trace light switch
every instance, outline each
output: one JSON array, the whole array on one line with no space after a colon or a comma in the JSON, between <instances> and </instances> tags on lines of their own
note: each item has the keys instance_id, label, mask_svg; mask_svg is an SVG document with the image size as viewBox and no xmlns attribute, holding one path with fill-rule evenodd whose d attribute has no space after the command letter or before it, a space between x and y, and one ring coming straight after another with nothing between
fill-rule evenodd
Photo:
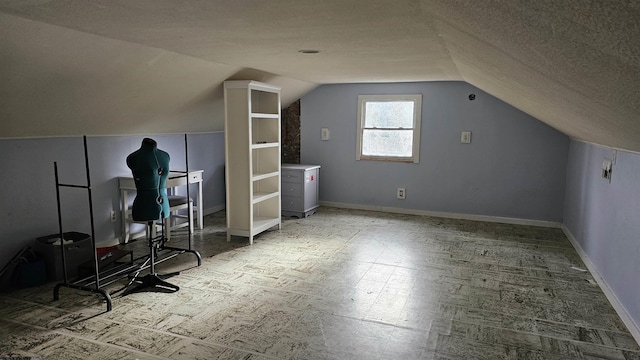
<instances>
[{"instance_id":1,"label":"light switch","mask_svg":"<svg viewBox=\"0 0 640 360\"><path fill-rule=\"evenodd\" d=\"M469 131L462 131L461 136L461 143L463 143L467 144L471 143L471 132Z\"/></svg>"},{"instance_id":2,"label":"light switch","mask_svg":"<svg viewBox=\"0 0 640 360\"><path fill-rule=\"evenodd\" d=\"M321 135L321 140L325 141L329 140L330 136L330 133L328 128L322 128Z\"/></svg>"}]
</instances>

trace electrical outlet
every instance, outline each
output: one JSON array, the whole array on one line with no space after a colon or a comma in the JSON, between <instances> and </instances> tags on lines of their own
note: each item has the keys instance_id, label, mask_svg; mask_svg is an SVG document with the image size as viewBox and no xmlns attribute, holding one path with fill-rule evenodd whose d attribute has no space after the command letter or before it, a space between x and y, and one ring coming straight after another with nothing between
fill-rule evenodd
<instances>
[{"instance_id":1,"label":"electrical outlet","mask_svg":"<svg viewBox=\"0 0 640 360\"><path fill-rule=\"evenodd\" d=\"M398 188L397 191L397 199L405 199L406 197L406 193L405 188Z\"/></svg>"},{"instance_id":2,"label":"electrical outlet","mask_svg":"<svg viewBox=\"0 0 640 360\"><path fill-rule=\"evenodd\" d=\"M113 222L111 223L116 222L116 213L113 209L110 214L110 221Z\"/></svg>"}]
</instances>

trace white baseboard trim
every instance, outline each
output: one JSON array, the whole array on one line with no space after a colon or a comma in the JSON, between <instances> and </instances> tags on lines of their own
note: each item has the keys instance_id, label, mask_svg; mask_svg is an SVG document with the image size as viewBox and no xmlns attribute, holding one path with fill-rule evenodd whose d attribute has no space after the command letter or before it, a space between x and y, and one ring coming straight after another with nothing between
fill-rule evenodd
<instances>
[{"instance_id":1,"label":"white baseboard trim","mask_svg":"<svg viewBox=\"0 0 640 360\"><path fill-rule=\"evenodd\" d=\"M561 228L573 246L603 292L613 307L614 309L628 329L636 342L640 344L640 327L629 314L624 305L619 300L606 281L599 272L579 243L567 227L563 224Z\"/></svg>"},{"instance_id":2,"label":"white baseboard trim","mask_svg":"<svg viewBox=\"0 0 640 360\"><path fill-rule=\"evenodd\" d=\"M226 208L225 204L221 204L209 208L203 209L203 215L209 215L216 212L223 210Z\"/></svg>"},{"instance_id":3,"label":"white baseboard trim","mask_svg":"<svg viewBox=\"0 0 640 360\"><path fill-rule=\"evenodd\" d=\"M129 241L135 240L137 239L146 237L146 231L138 231L140 232L130 233L129 236Z\"/></svg>"},{"instance_id":4,"label":"white baseboard trim","mask_svg":"<svg viewBox=\"0 0 640 360\"><path fill-rule=\"evenodd\" d=\"M558 222L526 219L480 215L458 213L442 212L402 208L354 204L333 202L328 202L322 201L318 203L322 206L341 208L384 212L404 214L430 216L444 218L478 221L522 225L556 228L560 228L562 224Z\"/></svg>"}]
</instances>

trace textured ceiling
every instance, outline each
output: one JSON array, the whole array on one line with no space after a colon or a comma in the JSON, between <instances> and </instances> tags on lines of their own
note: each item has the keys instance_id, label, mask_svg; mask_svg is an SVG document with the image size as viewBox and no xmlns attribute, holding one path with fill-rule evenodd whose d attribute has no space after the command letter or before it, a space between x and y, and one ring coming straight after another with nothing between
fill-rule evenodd
<instances>
[{"instance_id":1,"label":"textured ceiling","mask_svg":"<svg viewBox=\"0 0 640 360\"><path fill-rule=\"evenodd\" d=\"M154 126L157 132L189 132L221 130L223 80L249 78L282 85L284 105L290 103L318 85L330 83L459 80L468 82L573 137L622 149L640 151L640 90L640 2L634 1L538 0L534 1L396 0L341 1L333 0L245 0L223 1L197 0L98 0L86 1L0 0L0 74L3 81L0 85L0 137L49 136L75 134L138 134ZM301 49L317 49L321 52L312 56L297 52Z\"/></svg>"}]
</instances>

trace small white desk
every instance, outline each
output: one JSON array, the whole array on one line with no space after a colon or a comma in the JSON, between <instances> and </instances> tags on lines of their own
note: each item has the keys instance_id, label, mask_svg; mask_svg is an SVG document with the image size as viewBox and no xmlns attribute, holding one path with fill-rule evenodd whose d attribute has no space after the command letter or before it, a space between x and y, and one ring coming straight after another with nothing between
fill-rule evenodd
<instances>
[{"instance_id":1,"label":"small white desk","mask_svg":"<svg viewBox=\"0 0 640 360\"><path fill-rule=\"evenodd\" d=\"M170 171L166 184L166 189L187 185L187 177L189 184L197 184L196 206L195 209L197 217L197 225L199 229L203 229L203 192L202 188L203 176L203 170L194 170L189 172L188 176L183 172L178 172ZM128 199L129 191L136 191L135 180L130 176L128 177L118 177L119 183L121 207L121 216L122 226L123 242L128 242L130 234L129 227L129 210Z\"/></svg>"}]
</instances>

